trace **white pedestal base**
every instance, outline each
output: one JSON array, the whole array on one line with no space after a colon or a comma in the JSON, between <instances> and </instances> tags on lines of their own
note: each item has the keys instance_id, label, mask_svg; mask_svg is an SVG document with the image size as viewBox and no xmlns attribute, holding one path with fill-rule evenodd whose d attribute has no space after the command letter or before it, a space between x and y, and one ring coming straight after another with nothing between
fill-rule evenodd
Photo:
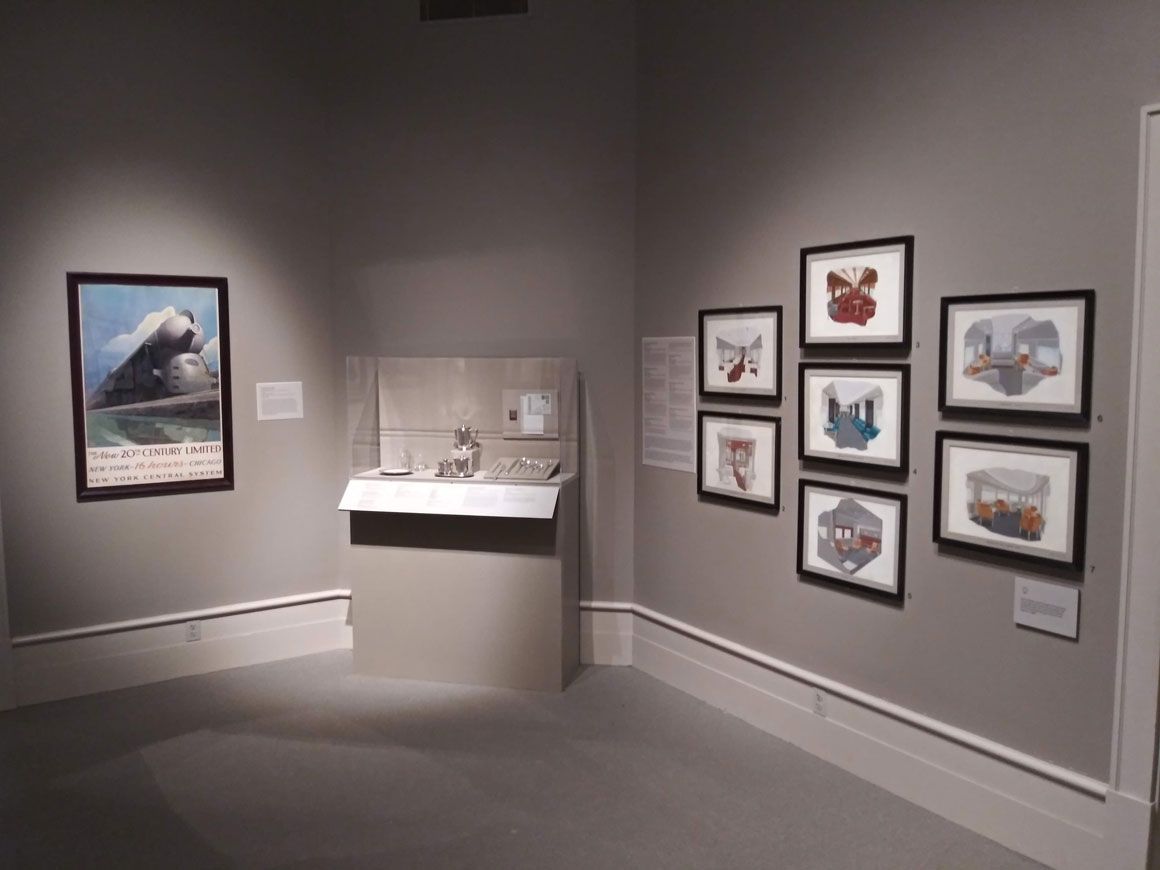
<instances>
[{"instance_id":1,"label":"white pedestal base","mask_svg":"<svg viewBox=\"0 0 1160 870\"><path fill-rule=\"evenodd\" d=\"M351 557L357 568L352 579L354 670L362 674L559 692L572 679L579 665L578 513L579 483L574 477L562 485L555 518L548 520L386 514L351 512Z\"/></svg>"}]
</instances>

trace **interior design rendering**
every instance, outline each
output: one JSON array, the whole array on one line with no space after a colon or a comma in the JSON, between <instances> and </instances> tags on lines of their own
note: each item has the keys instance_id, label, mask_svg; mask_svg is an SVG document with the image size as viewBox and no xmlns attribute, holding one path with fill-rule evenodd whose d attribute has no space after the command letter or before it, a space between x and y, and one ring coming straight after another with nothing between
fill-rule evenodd
<instances>
[{"instance_id":1,"label":"interior design rendering","mask_svg":"<svg viewBox=\"0 0 1160 870\"><path fill-rule=\"evenodd\" d=\"M963 373L973 379L985 383L1005 395L1021 395L1032 390L1041 380L1059 375L1062 361L1058 328L1049 320L1040 321L1023 314L1013 314L976 321L967 329L964 341L964 355L968 362Z\"/></svg>"},{"instance_id":2,"label":"interior design rendering","mask_svg":"<svg viewBox=\"0 0 1160 870\"><path fill-rule=\"evenodd\" d=\"M829 271L826 276L826 288L829 298L827 305L827 313L832 320L838 323L854 323L864 326L876 313L877 304L874 299L873 294L878 282L878 271L872 267L864 266L854 266L836 271Z\"/></svg>"},{"instance_id":3,"label":"interior design rendering","mask_svg":"<svg viewBox=\"0 0 1160 870\"><path fill-rule=\"evenodd\" d=\"M754 459L756 442L747 431L734 428L725 428L717 431L718 459L717 472L719 485L734 486L742 491L748 491L752 489L755 476Z\"/></svg>"},{"instance_id":4,"label":"interior design rendering","mask_svg":"<svg viewBox=\"0 0 1160 870\"><path fill-rule=\"evenodd\" d=\"M798 481L798 519L796 569L803 581L873 603L873 607L906 608L905 579L907 557L907 495L803 478Z\"/></svg>"},{"instance_id":5,"label":"interior design rendering","mask_svg":"<svg viewBox=\"0 0 1160 870\"><path fill-rule=\"evenodd\" d=\"M835 380L823 387L825 433L837 447L865 450L868 443L878 436L881 430L874 424L876 404L879 408L884 393L878 385L865 382Z\"/></svg>"},{"instance_id":6,"label":"interior design rendering","mask_svg":"<svg viewBox=\"0 0 1160 870\"><path fill-rule=\"evenodd\" d=\"M1041 540L1046 520L1043 512L1050 487L1050 476L1018 469L1004 468L988 468L970 472L966 475L968 489L971 495L968 511L973 521L997 534Z\"/></svg>"},{"instance_id":7,"label":"interior design rendering","mask_svg":"<svg viewBox=\"0 0 1160 870\"><path fill-rule=\"evenodd\" d=\"M738 328L723 332L716 337L716 350L718 361L718 370L724 373L729 383L737 383L745 373L756 377L760 370L762 342L760 332L751 328Z\"/></svg>"},{"instance_id":8,"label":"interior design rendering","mask_svg":"<svg viewBox=\"0 0 1160 870\"><path fill-rule=\"evenodd\" d=\"M603 868L1145 870L1160 863L1160 583L1151 543L1158 520L1160 338L1160 6L1153 0L868 3L716 0L101 0L7 0L0 15L0 860L2 868Z\"/></svg>"},{"instance_id":9,"label":"interior design rendering","mask_svg":"<svg viewBox=\"0 0 1160 870\"><path fill-rule=\"evenodd\" d=\"M849 574L853 574L877 557L881 553L882 535L882 520L870 510L853 499L845 498L840 501L835 508L820 515L817 531L819 539L819 555L826 561Z\"/></svg>"}]
</instances>

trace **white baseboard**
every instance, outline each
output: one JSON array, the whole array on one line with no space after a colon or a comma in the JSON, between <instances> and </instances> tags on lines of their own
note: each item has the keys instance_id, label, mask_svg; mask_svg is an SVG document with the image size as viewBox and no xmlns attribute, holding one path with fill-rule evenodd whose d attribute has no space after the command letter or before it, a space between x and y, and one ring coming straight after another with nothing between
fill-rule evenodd
<instances>
[{"instance_id":1,"label":"white baseboard","mask_svg":"<svg viewBox=\"0 0 1160 870\"><path fill-rule=\"evenodd\" d=\"M580 659L582 664L626 666L632 664L632 633L633 617L631 612L604 612L583 610L581 614L581 644Z\"/></svg>"},{"instance_id":2,"label":"white baseboard","mask_svg":"<svg viewBox=\"0 0 1160 870\"><path fill-rule=\"evenodd\" d=\"M856 691L791 666L782 671L761 663L767 657L729 642L715 643L710 635L639 606L605 602L583 602L592 632L592 659L599 663L625 664L628 656L633 666L891 792L1019 852L1060 870L1090 870L1096 868L1145 869L1152 805L1110 790L1105 784L943 724ZM817 686L823 686L824 717L814 711Z\"/></svg>"},{"instance_id":3,"label":"white baseboard","mask_svg":"<svg viewBox=\"0 0 1160 870\"><path fill-rule=\"evenodd\" d=\"M270 600L262 610L250 605L242 612L200 618L201 640L186 642L184 622L175 624L164 616L152 621L165 623L103 633L98 625L74 632L74 636L15 643L13 659L17 704L28 705L315 653L351 647L351 634L347 619L349 600L337 599L287 604L288 599Z\"/></svg>"}]
</instances>

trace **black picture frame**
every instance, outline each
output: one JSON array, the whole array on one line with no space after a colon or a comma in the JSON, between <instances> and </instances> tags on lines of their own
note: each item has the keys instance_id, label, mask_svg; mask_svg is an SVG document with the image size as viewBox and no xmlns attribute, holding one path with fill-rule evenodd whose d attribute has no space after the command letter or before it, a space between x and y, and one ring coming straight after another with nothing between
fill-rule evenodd
<instances>
[{"instance_id":1,"label":"black picture frame","mask_svg":"<svg viewBox=\"0 0 1160 870\"><path fill-rule=\"evenodd\" d=\"M800 250L799 273L799 347L805 349L815 348L854 353L870 349L908 354L911 346L914 240L913 234L851 242L805 247ZM859 255L871 257L890 255L890 259L897 255L898 282L893 291L898 313L892 322L895 328L887 334L858 335L848 324L853 323L864 327L869 321L865 315L866 307L862 301L866 295L862 283L851 285L850 298L840 306L840 316L849 320L833 321L837 326L819 316L835 300L832 292L830 300L823 300L820 294L828 291L819 285L811 286L810 274L813 261L822 261L822 269L829 260L847 259ZM877 317L877 300L869 317ZM815 325L814 310L820 313ZM829 314L831 320L839 314Z\"/></svg>"},{"instance_id":2,"label":"black picture frame","mask_svg":"<svg viewBox=\"0 0 1160 870\"><path fill-rule=\"evenodd\" d=\"M697 459L696 468L697 492L699 496L736 503L776 513L780 512L781 448L781 417L775 417L700 410L697 421ZM715 469L718 478L716 482L710 480L710 475L705 463L707 427L711 424L721 424L712 434L727 439L721 450L734 451L727 443L731 435L736 439L749 441L743 466L734 465L733 453L726 459L724 454ZM744 481L737 477L747 478L751 470L754 476L750 494L742 489ZM732 470L733 482L725 480L725 466ZM768 441L757 434L763 431L769 432ZM768 471L763 467L767 462L770 467Z\"/></svg>"},{"instance_id":3,"label":"black picture frame","mask_svg":"<svg viewBox=\"0 0 1160 870\"><path fill-rule=\"evenodd\" d=\"M798 383L798 459L805 463L821 463L838 467L868 469L906 473L909 461L910 392L910 364L843 362L806 362L799 364ZM859 377L876 376L880 393L885 385L897 398L893 416L896 420L897 438L895 449L885 456L859 456L858 452L843 451L835 436L835 446L830 448L810 443L814 440L811 419L813 411L821 412L816 403L809 377L814 373L827 373L824 377L840 379L846 373L851 381ZM869 417L855 411L849 429L865 434L866 429L854 429L857 421L874 430L876 421L883 422L881 415L876 418L871 406ZM869 448L871 439L877 438L877 433L862 441Z\"/></svg>"},{"instance_id":4,"label":"black picture frame","mask_svg":"<svg viewBox=\"0 0 1160 870\"><path fill-rule=\"evenodd\" d=\"M940 324L938 410L948 418L1004 419L1019 423L1082 426L1090 425L1096 300L1094 289L1082 289L943 297L940 304ZM972 332L992 318L980 316L1010 309L1015 313L1056 310L1075 308L1076 329L1063 337L1053 320L1035 321L1027 331L1049 327L1055 336L1033 336L1021 345L1013 333L1011 352L1002 351L1002 365L996 365L989 334L971 342ZM1078 356L1079 364L1073 369L1079 380L1060 402L1051 402L1041 394L1040 384L1056 386L1055 378L1065 371L1063 363ZM1012 398L1008 390L1018 388L1022 398ZM960 341L952 336L962 334L963 346L959 355ZM964 393L986 394L967 399ZM1032 348L1045 359L1032 357ZM1040 351L1039 345L1046 341L1046 347Z\"/></svg>"},{"instance_id":5,"label":"black picture frame","mask_svg":"<svg viewBox=\"0 0 1160 870\"><path fill-rule=\"evenodd\" d=\"M778 305L704 309L698 311L698 391L701 396L739 400L758 399L776 403L781 400L782 380L783 307ZM761 349L762 362L772 362L773 370L769 376L769 386L741 384L737 386L718 383L717 367L711 372L706 368L712 366L719 335L714 331L717 324L728 324L736 320L751 321L763 337L767 328L775 345L771 353L763 345ZM756 381L759 373L751 371L744 356L746 349L742 348L743 359L736 364L740 380L753 376ZM730 375L722 363L720 370L727 380ZM710 352L707 346L711 340L714 345L714 353ZM738 329L735 324L728 329Z\"/></svg>"},{"instance_id":6,"label":"black picture frame","mask_svg":"<svg viewBox=\"0 0 1160 870\"><path fill-rule=\"evenodd\" d=\"M78 502L234 489L228 288L227 278L94 272L68 272L67 285L76 493Z\"/></svg>"},{"instance_id":7,"label":"black picture frame","mask_svg":"<svg viewBox=\"0 0 1160 870\"><path fill-rule=\"evenodd\" d=\"M1089 450L1085 442L1028 438L942 430L935 432L935 463L932 529L934 542L970 551L990 554L1041 566L1083 571L1086 545ZM951 452L956 446L969 454L957 463L951 459ZM965 479L952 481L947 462L956 464L955 475ZM1065 462L1067 474L1061 474L1060 461ZM997 458L987 459L987 451Z\"/></svg>"},{"instance_id":8,"label":"black picture frame","mask_svg":"<svg viewBox=\"0 0 1160 870\"><path fill-rule=\"evenodd\" d=\"M796 571L800 575L878 599L901 604L905 594L907 515L908 500L906 494L801 478L798 487L798 506ZM895 521L888 534L882 517L871 514L879 524L877 541L880 551L884 549L884 541L891 540L895 554L893 569L890 573L893 583L888 586L857 577L857 573L874 562L873 558L858 565L855 559L843 560L839 554L836 539L828 554L822 550L824 544L818 534L818 554L811 553L806 532L807 515L813 523L814 516L809 496L812 491L839 497L839 501L828 513L832 513L843 506L845 501L855 502L852 511L869 511L866 504L893 503ZM849 549L856 555L873 550L873 544L866 545L865 534L854 539L859 543ZM856 562L853 570L846 566L846 561Z\"/></svg>"}]
</instances>

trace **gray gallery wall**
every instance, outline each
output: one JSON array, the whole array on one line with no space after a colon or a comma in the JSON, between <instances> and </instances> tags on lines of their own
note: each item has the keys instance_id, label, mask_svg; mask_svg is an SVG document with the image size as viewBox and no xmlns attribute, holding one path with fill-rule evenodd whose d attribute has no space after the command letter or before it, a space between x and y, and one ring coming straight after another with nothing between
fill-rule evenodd
<instances>
[{"instance_id":1,"label":"gray gallery wall","mask_svg":"<svg viewBox=\"0 0 1160 870\"><path fill-rule=\"evenodd\" d=\"M3 546L14 636L332 587L337 571L337 494L330 470L339 408L334 401L329 309L323 102L314 5L281 2L203 3L5 3L0 40L0 366L0 487L4 495ZM65 281L67 270L228 276L233 370L236 491L78 504L75 495ZM283 423L255 422L255 381L296 380L304 381L306 420Z\"/></svg>"},{"instance_id":2,"label":"gray gallery wall","mask_svg":"<svg viewBox=\"0 0 1160 870\"><path fill-rule=\"evenodd\" d=\"M16 705L12 668L8 611L6 572L3 548L0 546L0 711ZM0 507L0 541L3 541L2 509Z\"/></svg>"},{"instance_id":3,"label":"gray gallery wall","mask_svg":"<svg viewBox=\"0 0 1160 870\"><path fill-rule=\"evenodd\" d=\"M414 3L345 3L334 6L333 247L337 353L414 356L565 356L577 359L586 389L583 399L585 500L582 534L582 597L632 599L634 378L633 289L634 271L634 9L630 2L536 2L529 17L419 24Z\"/></svg>"},{"instance_id":4,"label":"gray gallery wall","mask_svg":"<svg viewBox=\"0 0 1160 870\"><path fill-rule=\"evenodd\" d=\"M1151 2L1079 3L711 3L654 1L640 7L637 332L640 336L694 334L699 307L778 303L786 306L785 401L774 411L784 418L782 515L774 517L698 501L692 476L638 466L636 481L636 594L638 603L927 714L1095 776L1106 775L1109 760L1121 546L1128 334L1134 275L1139 108L1160 98L1160 6ZM1086 287L1097 290L1094 422L1089 432L968 424L979 431L1089 440L1094 458L1079 642L1018 630L1012 625L1013 567L939 552L931 541L933 433L940 424L936 394L939 297L953 294ZM908 599L901 610L798 580L794 570L797 506L797 316L799 247L908 233L916 235L910 477L881 488L909 493ZM869 476L817 473L809 476L878 486Z\"/></svg>"}]
</instances>

